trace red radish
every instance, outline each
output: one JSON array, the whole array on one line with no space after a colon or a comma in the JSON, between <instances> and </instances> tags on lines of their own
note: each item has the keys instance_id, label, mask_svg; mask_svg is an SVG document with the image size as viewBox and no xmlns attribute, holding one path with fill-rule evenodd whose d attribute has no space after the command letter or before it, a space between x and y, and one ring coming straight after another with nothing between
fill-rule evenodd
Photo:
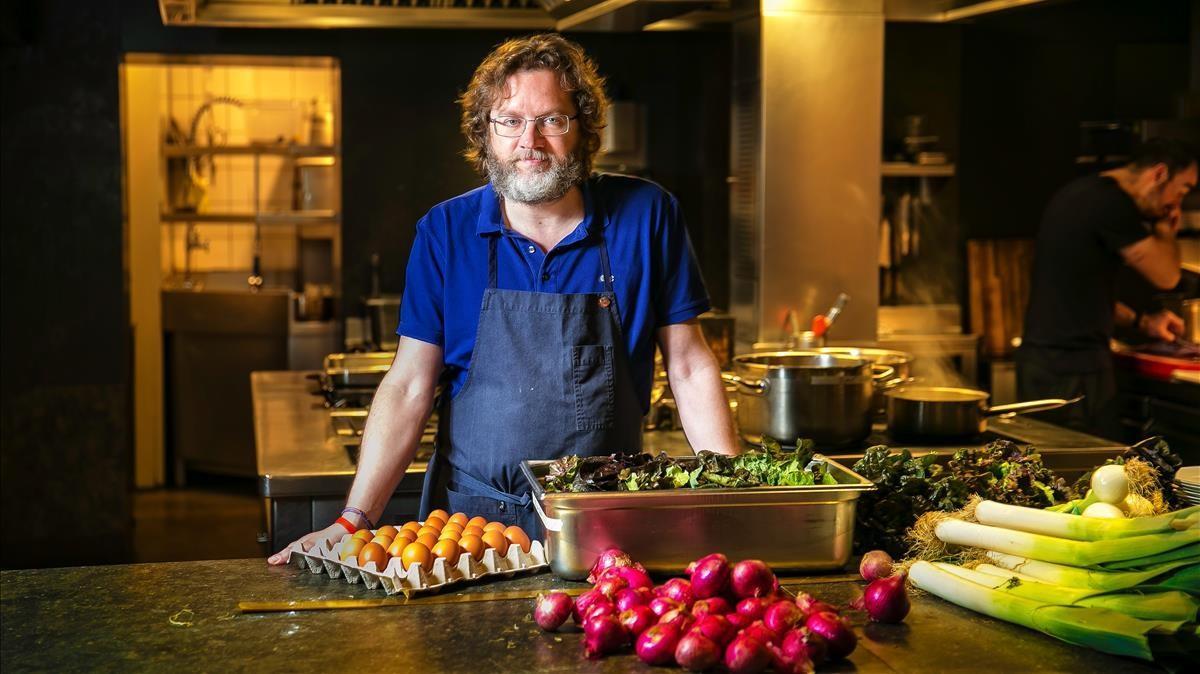
<instances>
[{"instance_id":1,"label":"red radish","mask_svg":"<svg viewBox=\"0 0 1200 674\"><path fill-rule=\"evenodd\" d=\"M764 598L747 598L739 602L736 608L737 612L749 617L752 621L761 619L771 604L771 600Z\"/></svg>"},{"instance_id":2,"label":"red radish","mask_svg":"<svg viewBox=\"0 0 1200 674\"><path fill-rule=\"evenodd\" d=\"M655 625L642 632L636 640L635 649L637 656L645 663L651 665L668 665L673 663L675 650L682 635L676 625Z\"/></svg>"},{"instance_id":3,"label":"red radish","mask_svg":"<svg viewBox=\"0 0 1200 674\"><path fill-rule=\"evenodd\" d=\"M671 599L660 596L655 596L647 605L656 615L661 616L674 609L681 607L681 604Z\"/></svg>"},{"instance_id":4,"label":"red radish","mask_svg":"<svg viewBox=\"0 0 1200 674\"><path fill-rule=\"evenodd\" d=\"M658 618L647 606L640 605L619 613L619 620L623 627L634 637L638 636L656 623Z\"/></svg>"},{"instance_id":5,"label":"red radish","mask_svg":"<svg viewBox=\"0 0 1200 674\"><path fill-rule=\"evenodd\" d=\"M680 578L672 578L665 583L663 587L663 596L678 602L685 606L689 606L693 603L694 598L690 581Z\"/></svg>"},{"instance_id":6,"label":"red radish","mask_svg":"<svg viewBox=\"0 0 1200 674\"><path fill-rule=\"evenodd\" d=\"M872 550L864 555L861 561L859 569L861 575L863 579L869 582L890 576L892 573L893 560L887 552L880 550Z\"/></svg>"},{"instance_id":7,"label":"red radish","mask_svg":"<svg viewBox=\"0 0 1200 674\"><path fill-rule=\"evenodd\" d=\"M597 583L609 578L617 577L623 580L629 588L653 588L653 583L648 574L637 564L633 566L611 567L600 573L597 577Z\"/></svg>"},{"instance_id":8,"label":"red radish","mask_svg":"<svg viewBox=\"0 0 1200 674\"><path fill-rule=\"evenodd\" d=\"M573 601L570 596L563 592L551 592L551 593L539 596L536 601L534 612L534 619L543 630L550 631L558 629L572 614L574 606Z\"/></svg>"},{"instance_id":9,"label":"red radish","mask_svg":"<svg viewBox=\"0 0 1200 674\"><path fill-rule=\"evenodd\" d=\"M702 634L696 632L692 632L685 635L679 640L674 655L675 661L683 668L692 671L702 671L714 667L721 659L721 649L716 643Z\"/></svg>"},{"instance_id":10,"label":"red radish","mask_svg":"<svg viewBox=\"0 0 1200 674\"><path fill-rule=\"evenodd\" d=\"M605 550L600 554L592 568L587 581L593 584L597 582L601 573L610 568L615 567L626 567L635 565L633 560L624 552L614 547Z\"/></svg>"},{"instance_id":11,"label":"red radish","mask_svg":"<svg viewBox=\"0 0 1200 674\"><path fill-rule=\"evenodd\" d=\"M707 556L689 566L688 570L694 597L701 599L720 596L724 593L728 585L731 572L728 561L724 555L718 553Z\"/></svg>"},{"instance_id":12,"label":"red radish","mask_svg":"<svg viewBox=\"0 0 1200 674\"><path fill-rule=\"evenodd\" d=\"M782 634L792 627L804 617L800 609L791 600L782 600L769 606L763 616L763 621L767 627L778 634Z\"/></svg>"},{"instance_id":13,"label":"red radish","mask_svg":"<svg viewBox=\"0 0 1200 674\"><path fill-rule=\"evenodd\" d=\"M635 589L626 587L617 592L614 598L614 603L619 611L625 611L637 606L643 606L647 604L652 597L649 592L643 588Z\"/></svg>"},{"instance_id":14,"label":"red radish","mask_svg":"<svg viewBox=\"0 0 1200 674\"><path fill-rule=\"evenodd\" d=\"M588 618L584 623L584 637L585 655L589 658L595 658L618 651L628 643L629 635L615 616L609 615L600 615Z\"/></svg>"},{"instance_id":15,"label":"red radish","mask_svg":"<svg viewBox=\"0 0 1200 674\"><path fill-rule=\"evenodd\" d=\"M694 623L694 619L685 608L680 607L667 612L659 617L658 624L673 624L677 626L682 634L687 632Z\"/></svg>"},{"instance_id":16,"label":"red radish","mask_svg":"<svg viewBox=\"0 0 1200 674\"><path fill-rule=\"evenodd\" d=\"M797 659L801 655L814 664L822 664L827 658L827 646L825 640L820 636L802 627L789 630L784 636L781 645L781 649L785 656L791 659Z\"/></svg>"},{"instance_id":17,"label":"red radish","mask_svg":"<svg viewBox=\"0 0 1200 674\"><path fill-rule=\"evenodd\" d=\"M596 603L606 603L611 604L611 601L601 593L595 590L589 590L581 595L576 599L573 613L573 617L576 624L582 624L583 621L589 609Z\"/></svg>"},{"instance_id":18,"label":"red radish","mask_svg":"<svg viewBox=\"0 0 1200 674\"><path fill-rule=\"evenodd\" d=\"M736 612L725 613L726 620L738 631L750 625L754 620L749 616Z\"/></svg>"},{"instance_id":19,"label":"red radish","mask_svg":"<svg viewBox=\"0 0 1200 674\"><path fill-rule=\"evenodd\" d=\"M628 583L623 578L614 575L610 575L600 579L593 588L612 600L619 591L628 587Z\"/></svg>"},{"instance_id":20,"label":"red radish","mask_svg":"<svg viewBox=\"0 0 1200 674\"><path fill-rule=\"evenodd\" d=\"M906 574L902 571L897 575L876 580L870 583L864 592L863 603L870 617L874 621L887 623L901 623L910 610L911 605L905 589Z\"/></svg>"},{"instance_id":21,"label":"red radish","mask_svg":"<svg viewBox=\"0 0 1200 674\"><path fill-rule=\"evenodd\" d=\"M733 567L730 578L730 584L735 594L740 598L759 597L769 594L777 588L777 580L769 566L760 560L742 560Z\"/></svg>"},{"instance_id":22,"label":"red radish","mask_svg":"<svg viewBox=\"0 0 1200 674\"><path fill-rule=\"evenodd\" d=\"M797 606L802 612L806 616L825 611L838 613L837 609L825 603L818 600L810 594L804 593L799 593L796 598L795 602Z\"/></svg>"},{"instance_id":23,"label":"red radish","mask_svg":"<svg viewBox=\"0 0 1200 674\"><path fill-rule=\"evenodd\" d=\"M740 631L740 635L752 637L765 644L774 643L780 639L781 634L772 630L760 620L754 622Z\"/></svg>"},{"instance_id":24,"label":"red radish","mask_svg":"<svg viewBox=\"0 0 1200 674\"><path fill-rule=\"evenodd\" d=\"M834 660L846 657L856 648L857 638L850 625L837 614L833 612L825 611L811 614L807 617L805 626L808 630L817 634L824 638L827 644L827 656L830 660Z\"/></svg>"},{"instance_id":25,"label":"red radish","mask_svg":"<svg viewBox=\"0 0 1200 674\"><path fill-rule=\"evenodd\" d=\"M813 674L815 670L814 663L803 653L788 655L779 647L768 644L767 648L770 654L773 671L779 674Z\"/></svg>"},{"instance_id":26,"label":"red radish","mask_svg":"<svg viewBox=\"0 0 1200 674\"><path fill-rule=\"evenodd\" d=\"M728 644L724 656L724 662L731 674L752 674L762 671L771 663L771 654L764 644L756 639L745 635L739 635Z\"/></svg>"},{"instance_id":27,"label":"red radish","mask_svg":"<svg viewBox=\"0 0 1200 674\"><path fill-rule=\"evenodd\" d=\"M692 607L692 613L697 616L710 613L720 615L725 614L733 610L728 601L721 597L712 597L710 598L697 600Z\"/></svg>"},{"instance_id":28,"label":"red radish","mask_svg":"<svg viewBox=\"0 0 1200 674\"><path fill-rule=\"evenodd\" d=\"M691 630L693 632L697 632L714 641L718 645L723 647L736 636L738 630L723 616L715 614L707 614L698 617Z\"/></svg>"}]
</instances>

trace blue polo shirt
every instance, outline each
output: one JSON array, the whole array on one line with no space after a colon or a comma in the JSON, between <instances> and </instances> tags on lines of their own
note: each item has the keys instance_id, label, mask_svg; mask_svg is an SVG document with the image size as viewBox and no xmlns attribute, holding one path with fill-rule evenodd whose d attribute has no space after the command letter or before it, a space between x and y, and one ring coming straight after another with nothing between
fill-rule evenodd
<instances>
[{"instance_id":1,"label":"blue polo shirt","mask_svg":"<svg viewBox=\"0 0 1200 674\"><path fill-rule=\"evenodd\" d=\"M501 237L497 248L498 288L547 293L593 293L602 291L599 236L607 243L617 304L630 361L631 375L644 412L648 408L657 328L690 320L711 308L677 200L657 184L638 178L616 175L594 175L581 185L585 211L582 223L546 254L526 238L504 227L499 200L490 183L433 207L419 222L409 259L397 334L443 347L452 396L457 394L465 382L475 342L482 297L488 282L488 237ZM513 353L515 360L538 355Z\"/></svg>"}]
</instances>

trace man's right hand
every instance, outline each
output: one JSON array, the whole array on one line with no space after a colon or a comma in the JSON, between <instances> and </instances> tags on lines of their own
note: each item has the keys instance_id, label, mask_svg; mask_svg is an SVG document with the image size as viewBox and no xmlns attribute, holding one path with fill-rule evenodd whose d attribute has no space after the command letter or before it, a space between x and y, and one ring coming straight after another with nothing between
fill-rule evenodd
<instances>
[{"instance_id":1,"label":"man's right hand","mask_svg":"<svg viewBox=\"0 0 1200 674\"><path fill-rule=\"evenodd\" d=\"M1170 311L1165 310L1154 314L1147 314L1142 316L1139 327L1142 332L1153 339L1169 342L1173 342L1177 337L1182 335L1184 331L1184 322L1179 316Z\"/></svg>"},{"instance_id":2,"label":"man's right hand","mask_svg":"<svg viewBox=\"0 0 1200 674\"><path fill-rule=\"evenodd\" d=\"M315 545L339 541L346 533L346 529L339 524L335 523L325 529L311 533L294 542L279 552L267 558L268 565L284 565L290 561L291 548L296 543L300 543L303 550L308 551Z\"/></svg>"}]
</instances>

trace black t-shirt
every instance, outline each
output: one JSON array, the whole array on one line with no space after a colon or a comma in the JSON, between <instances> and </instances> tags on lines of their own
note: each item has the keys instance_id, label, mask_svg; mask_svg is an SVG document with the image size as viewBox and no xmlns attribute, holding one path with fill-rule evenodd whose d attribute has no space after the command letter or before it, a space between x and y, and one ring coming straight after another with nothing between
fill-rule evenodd
<instances>
[{"instance_id":1,"label":"black t-shirt","mask_svg":"<svg viewBox=\"0 0 1200 674\"><path fill-rule=\"evenodd\" d=\"M1074 180L1056 193L1046 208L1036 242L1030 298L1024 325L1023 349L1052 352L1050 362L1056 370L1065 373L1093 372L1105 367L1110 360L1108 344L1114 329L1113 318L1116 276L1123 263L1119 250L1148 236L1150 232L1132 198L1110 178L1094 175Z\"/></svg>"}]
</instances>

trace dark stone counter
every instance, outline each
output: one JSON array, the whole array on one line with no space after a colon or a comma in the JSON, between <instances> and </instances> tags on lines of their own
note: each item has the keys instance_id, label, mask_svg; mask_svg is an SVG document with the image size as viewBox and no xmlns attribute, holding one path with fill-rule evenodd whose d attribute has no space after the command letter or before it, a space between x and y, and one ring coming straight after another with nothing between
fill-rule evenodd
<instances>
[{"instance_id":1,"label":"dark stone counter","mask_svg":"<svg viewBox=\"0 0 1200 674\"><path fill-rule=\"evenodd\" d=\"M495 601L464 604L406 605L371 609L240 614L238 601L278 601L385 597L384 593L294 568L268 568L262 559L212 561L0 572L0 668L4 671L242 671L501 672L569 672L684 671L644 667L631 653L593 661L583 659L580 632L542 633L531 620L532 600ZM901 626L865 624L862 614L851 614L861 641L849 661L821 667L821 671L901 672L967 671L1026 672L1157 672L1152 666L1074 647L1026 629L985 618L932 597L914 597L912 613ZM831 604L843 604L861 593L862 584L843 576L812 576L784 585L812 593ZM460 589L464 593L583 587L543 574Z\"/></svg>"}]
</instances>

